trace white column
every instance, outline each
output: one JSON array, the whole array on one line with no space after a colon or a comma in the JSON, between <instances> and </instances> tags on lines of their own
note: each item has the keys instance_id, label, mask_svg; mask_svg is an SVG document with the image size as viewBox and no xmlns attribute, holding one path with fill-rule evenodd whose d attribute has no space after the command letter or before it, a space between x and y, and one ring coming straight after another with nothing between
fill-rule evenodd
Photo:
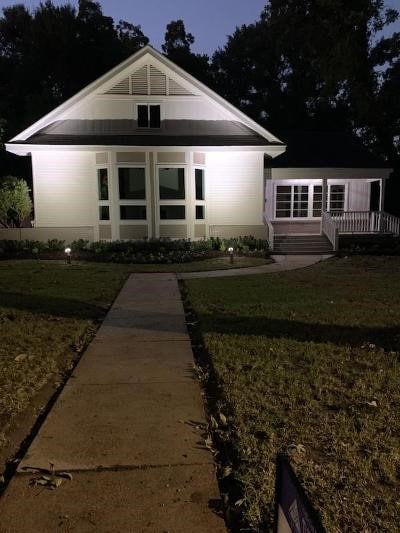
<instances>
[{"instance_id":1,"label":"white column","mask_svg":"<svg viewBox=\"0 0 400 533\"><path fill-rule=\"evenodd\" d=\"M328 200L328 182L327 178L323 178L322 181L322 212L324 212L328 211L328 204L327 206Z\"/></svg>"},{"instance_id":2,"label":"white column","mask_svg":"<svg viewBox=\"0 0 400 533\"><path fill-rule=\"evenodd\" d=\"M116 156L116 152L109 152L109 183L110 205L111 240L120 240L120 219L119 196L118 171L117 166Z\"/></svg>"},{"instance_id":3,"label":"white column","mask_svg":"<svg viewBox=\"0 0 400 533\"><path fill-rule=\"evenodd\" d=\"M385 181L384 179L380 179L380 192L379 205L379 209L380 211L384 211L385 195Z\"/></svg>"}]
</instances>

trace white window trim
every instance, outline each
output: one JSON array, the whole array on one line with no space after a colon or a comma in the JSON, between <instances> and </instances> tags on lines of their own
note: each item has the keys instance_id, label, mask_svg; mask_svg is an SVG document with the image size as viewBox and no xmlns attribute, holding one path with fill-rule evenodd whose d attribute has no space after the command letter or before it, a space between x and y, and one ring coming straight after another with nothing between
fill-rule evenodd
<instances>
[{"instance_id":1,"label":"white window trim","mask_svg":"<svg viewBox=\"0 0 400 533\"><path fill-rule=\"evenodd\" d=\"M312 217L313 207L314 186L322 186L322 179L316 183L312 181L302 180L286 180L288 181L282 180L273 184L273 216L272 221L281 222L294 221L298 222L305 221L307 222L312 221L320 221L322 217ZM291 186L291 213L293 210L293 187L297 185L302 186L308 186L308 217L276 217L277 187L280 186ZM348 192L348 181L329 179L327 195L327 205L330 206L330 189L331 185L344 185L344 211L348 210L349 195Z\"/></svg>"},{"instance_id":2,"label":"white window trim","mask_svg":"<svg viewBox=\"0 0 400 533\"><path fill-rule=\"evenodd\" d=\"M139 127L137 124L136 128L139 131L158 131L164 128L165 118L165 107L163 102L159 100L155 101L151 101L145 100L147 101L141 101L135 102L134 111L134 119L137 123L138 119L138 106L142 106L146 105L147 107L156 105L160 106L160 127L156 128L148 126L149 127ZM150 122L149 109L148 111L149 122Z\"/></svg>"},{"instance_id":3,"label":"white window trim","mask_svg":"<svg viewBox=\"0 0 400 533\"><path fill-rule=\"evenodd\" d=\"M109 162L104 164L96 164L95 167L96 191L97 204L96 211L96 220L98 225L111 225L111 197L110 174L110 166ZM99 200L99 190L98 171L106 168L107 172L108 198L108 200ZM100 220L100 207L107 206L109 207L109 220Z\"/></svg>"},{"instance_id":4,"label":"white window trim","mask_svg":"<svg viewBox=\"0 0 400 533\"><path fill-rule=\"evenodd\" d=\"M194 164L193 169L193 185L194 219L194 224L207 224L207 207L206 203L207 197L206 172L205 165ZM200 200L196 199L196 192L195 171L198 170L203 170L203 195L204 199ZM204 218L200 219L196 219L196 206L204 206Z\"/></svg>"}]
</instances>

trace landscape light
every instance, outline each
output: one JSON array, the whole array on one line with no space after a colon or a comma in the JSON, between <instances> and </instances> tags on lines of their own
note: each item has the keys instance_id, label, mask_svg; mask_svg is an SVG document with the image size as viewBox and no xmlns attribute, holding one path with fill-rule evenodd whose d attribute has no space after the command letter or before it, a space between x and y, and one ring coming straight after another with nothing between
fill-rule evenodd
<instances>
[{"instance_id":1,"label":"landscape light","mask_svg":"<svg viewBox=\"0 0 400 533\"><path fill-rule=\"evenodd\" d=\"M233 247L229 247L228 250L228 252L230 256L230 263L233 263L233 259L234 257L233 252L234 254L234 249Z\"/></svg>"},{"instance_id":2,"label":"landscape light","mask_svg":"<svg viewBox=\"0 0 400 533\"><path fill-rule=\"evenodd\" d=\"M71 264L71 251L72 251L70 247L66 247L68 248L65 248L66 260L67 264Z\"/></svg>"}]
</instances>

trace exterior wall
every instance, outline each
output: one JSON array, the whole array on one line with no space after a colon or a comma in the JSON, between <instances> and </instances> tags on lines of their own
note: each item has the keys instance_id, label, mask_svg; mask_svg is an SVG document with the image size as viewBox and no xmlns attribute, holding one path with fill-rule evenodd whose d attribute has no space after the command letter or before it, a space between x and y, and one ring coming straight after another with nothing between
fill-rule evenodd
<instances>
[{"instance_id":1,"label":"exterior wall","mask_svg":"<svg viewBox=\"0 0 400 533\"><path fill-rule=\"evenodd\" d=\"M74 119L126 119L133 118L136 114L136 103L151 102L160 103L162 107L162 118L168 120L184 119L193 120L227 120L227 112L223 113L219 108L200 96L177 96L169 97L161 96L133 95L129 96L123 95L100 95L89 101L83 103L66 114L63 118ZM229 115L228 119L236 120Z\"/></svg>"},{"instance_id":2,"label":"exterior wall","mask_svg":"<svg viewBox=\"0 0 400 533\"><path fill-rule=\"evenodd\" d=\"M35 230L28 229L29 235L40 240L59 238L69 241L80 238L91 240L102 240L137 239L159 237L200 239L215 236L228 237L244 235L253 235L260 238L266 238L268 232L263 222L263 152L195 152L185 149L180 150L163 148L149 151L119 148L119 151L78 151L44 150L33 153L33 182L35 213ZM131 202L119 199L118 168L136 167L145 168L146 178L146 199L140 204L146 204L147 220L120 220L120 205L129 205ZM160 167L184 167L186 199L182 201L160 201L159 196L158 174ZM160 220L160 203L185 204L186 218L182 220ZM97 171L103 168L108 170L109 201L98 201ZM195 200L195 168L204 169L204 201ZM110 221L99 221L99 205L109 205ZM204 205L205 219L195 219L196 205Z\"/></svg>"},{"instance_id":3,"label":"exterior wall","mask_svg":"<svg viewBox=\"0 0 400 533\"><path fill-rule=\"evenodd\" d=\"M95 199L97 198L97 179L94 171L95 167L95 158L93 153L73 151L66 152L60 151L44 151L32 153L33 183L33 189L35 212L35 227L58 227L66 228L94 226L97 222L97 211Z\"/></svg>"},{"instance_id":4,"label":"exterior wall","mask_svg":"<svg viewBox=\"0 0 400 533\"><path fill-rule=\"evenodd\" d=\"M223 226L218 225L214 226L210 226L210 236L214 237L227 238L237 237L244 236L252 236L256 238L264 239L268 239L268 228L264 225L249 225L245 226L237 225L233 225Z\"/></svg>"},{"instance_id":5,"label":"exterior wall","mask_svg":"<svg viewBox=\"0 0 400 533\"><path fill-rule=\"evenodd\" d=\"M63 240L67 243L70 243L75 240L81 239L90 241L94 241L94 228L92 227L43 227L41 228L20 228L0 229L0 240L33 240L45 242L50 239L56 239Z\"/></svg>"},{"instance_id":6,"label":"exterior wall","mask_svg":"<svg viewBox=\"0 0 400 533\"><path fill-rule=\"evenodd\" d=\"M316 221L304 222L292 221L294 222L276 222L276 221L272 223L274 230L274 235L299 234L320 234L321 229L320 226L320 220Z\"/></svg>"},{"instance_id":7,"label":"exterior wall","mask_svg":"<svg viewBox=\"0 0 400 533\"><path fill-rule=\"evenodd\" d=\"M208 152L207 155L206 176L207 222L209 226L263 226L264 196L263 173L263 152Z\"/></svg>"},{"instance_id":8,"label":"exterior wall","mask_svg":"<svg viewBox=\"0 0 400 533\"><path fill-rule=\"evenodd\" d=\"M369 211L370 203L370 184L364 180L351 180L348 184L348 189L349 193L348 200L348 211Z\"/></svg>"}]
</instances>

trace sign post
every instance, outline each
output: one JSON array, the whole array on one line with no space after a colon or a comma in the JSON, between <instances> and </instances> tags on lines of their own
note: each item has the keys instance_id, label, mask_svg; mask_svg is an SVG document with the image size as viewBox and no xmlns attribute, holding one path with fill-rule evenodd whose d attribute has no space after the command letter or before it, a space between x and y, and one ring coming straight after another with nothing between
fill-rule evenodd
<instances>
[{"instance_id":1,"label":"sign post","mask_svg":"<svg viewBox=\"0 0 400 533\"><path fill-rule=\"evenodd\" d=\"M312 507L291 466L286 456L282 454L278 454L277 459L276 488L276 502L275 533L326 533L316 512Z\"/></svg>"}]
</instances>

